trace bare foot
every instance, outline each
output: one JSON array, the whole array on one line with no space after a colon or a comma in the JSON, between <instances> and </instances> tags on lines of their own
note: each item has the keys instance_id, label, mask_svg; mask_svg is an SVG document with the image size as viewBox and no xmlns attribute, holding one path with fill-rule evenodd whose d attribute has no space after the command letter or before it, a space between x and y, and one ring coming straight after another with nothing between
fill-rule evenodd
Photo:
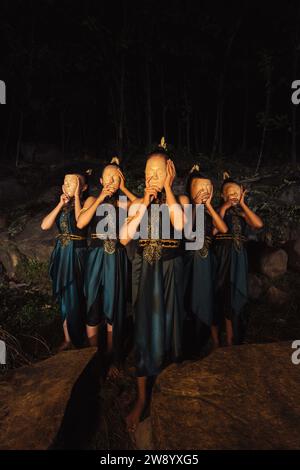
<instances>
[{"instance_id":1,"label":"bare foot","mask_svg":"<svg viewBox=\"0 0 300 470\"><path fill-rule=\"evenodd\" d=\"M65 341L58 347L57 352L57 353L68 350L72 348L72 343L70 342Z\"/></svg>"},{"instance_id":2,"label":"bare foot","mask_svg":"<svg viewBox=\"0 0 300 470\"><path fill-rule=\"evenodd\" d=\"M126 418L127 429L129 433L135 433L135 432L140 421L140 418L143 412L145 405L145 401L140 399L138 399L135 404L133 408L129 414Z\"/></svg>"}]
</instances>

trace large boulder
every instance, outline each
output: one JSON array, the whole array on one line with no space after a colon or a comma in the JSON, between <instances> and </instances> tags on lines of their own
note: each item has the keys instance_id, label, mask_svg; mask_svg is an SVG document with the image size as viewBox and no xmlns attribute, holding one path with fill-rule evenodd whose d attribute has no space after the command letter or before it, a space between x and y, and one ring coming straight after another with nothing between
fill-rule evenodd
<instances>
[{"instance_id":1,"label":"large boulder","mask_svg":"<svg viewBox=\"0 0 300 470\"><path fill-rule=\"evenodd\" d=\"M270 249L263 254L260 260L260 269L261 273L267 276L268 278L273 279L285 274L287 270L288 256L285 250L281 249Z\"/></svg>"},{"instance_id":2,"label":"large boulder","mask_svg":"<svg viewBox=\"0 0 300 470\"><path fill-rule=\"evenodd\" d=\"M242 345L229 348L220 348L202 360L170 366L160 375L154 388L151 409L152 433L155 449L165 450L214 449L298 449L300 445L300 366L293 365L291 358L293 350L289 341L279 343Z\"/></svg>"},{"instance_id":3,"label":"large boulder","mask_svg":"<svg viewBox=\"0 0 300 470\"><path fill-rule=\"evenodd\" d=\"M62 190L61 186L51 186L42 192L37 198L37 202L40 203L44 203L49 205L49 208L52 204L53 206L59 202L59 199L62 192Z\"/></svg>"},{"instance_id":4,"label":"large boulder","mask_svg":"<svg viewBox=\"0 0 300 470\"><path fill-rule=\"evenodd\" d=\"M26 366L10 372L0 382L0 450L44 450L49 448L52 444L60 427L70 395L74 385L89 362L96 352L96 348L88 348L64 352L31 366Z\"/></svg>"},{"instance_id":5,"label":"large boulder","mask_svg":"<svg viewBox=\"0 0 300 470\"><path fill-rule=\"evenodd\" d=\"M22 263L25 259L24 255L20 251L17 246L13 241L9 239L7 234L4 234L0 239L0 262L3 267L5 272L7 276L11 279L15 278L18 268Z\"/></svg>"},{"instance_id":6,"label":"large boulder","mask_svg":"<svg viewBox=\"0 0 300 470\"><path fill-rule=\"evenodd\" d=\"M278 199L288 205L299 205L300 203L300 186L299 182L295 182L283 188L280 193Z\"/></svg>"},{"instance_id":7,"label":"large boulder","mask_svg":"<svg viewBox=\"0 0 300 470\"><path fill-rule=\"evenodd\" d=\"M266 297L268 301L272 304L277 305L282 305L286 303L290 300L290 297L288 293L280 289L275 286L270 286L268 290L267 289Z\"/></svg>"},{"instance_id":8,"label":"large boulder","mask_svg":"<svg viewBox=\"0 0 300 470\"><path fill-rule=\"evenodd\" d=\"M40 225L45 213L37 213L35 216L31 217L24 216L21 227L13 237L7 232L1 232L0 239L0 262L4 267L6 273L9 278L13 279L19 276L21 272L19 268L22 267L23 262L27 260L34 260L43 263L47 263L55 244L55 238L58 232L55 224L50 230L44 231L42 230Z\"/></svg>"},{"instance_id":9,"label":"large boulder","mask_svg":"<svg viewBox=\"0 0 300 470\"><path fill-rule=\"evenodd\" d=\"M293 240L286 243L285 248L288 254L288 267L293 270L300 271L300 238L296 239L298 240Z\"/></svg>"},{"instance_id":10,"label":"large boulder","mask_svg":"<svg viewBox=\"0 0 300 470\"><path fill-rule=\"evenodd\" d=\"M41 223L44 216L46 215L47 211L45 212L36 214L36 215L28 219L22 231L21 231L13 238L18 248L18 250L28 258L34 258L42 262L48 261L55 244L55 236L58 234L56 224L51 229L46 231L41 229Z\"/></svg>"},{"instance_id":11,"label":"large boulder","mask_svg":"<svg viewBox=\"0 0 300 470\"><path fill-rule=\"evenodd\" d=\"M249 297L251 300L255 300L259 299L262 295L265 289L265 284L262 278L258 276L259 275L253 273L249 273L248 280L248 293Z\"/></svg>"},{"instance_id":12,"label":"large boulder","mask_svg":"<svg viewBox=\"0 0 300 470\"><path fill-rule=\"evenodd\" d=\"M17 203L23 201L29 196L29 192L18 180L18 179L13 176L0 180L0 199L1 203Z\"/></svg>"}]
</instances>

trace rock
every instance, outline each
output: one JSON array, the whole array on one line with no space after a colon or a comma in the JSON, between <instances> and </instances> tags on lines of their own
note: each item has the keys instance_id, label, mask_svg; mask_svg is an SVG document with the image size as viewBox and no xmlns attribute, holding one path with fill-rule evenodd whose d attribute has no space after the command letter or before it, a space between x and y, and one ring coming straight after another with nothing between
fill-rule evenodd
<instances>
[{"instance_id":1,"label":"rock","mask_svg":"<svg viewBox=\"0 0 300 470\"><path fill-rule=\"evenodd\" d=\"M24 260L24 256L20 251L17 246L13 241L9 240L7 234L0 240L0 263L3 265L6 275L11 279L15 278L17 270L19 266Z\"/></svg>"},{"instance_id":2,"label":"rock","mask_svg":"<svg viewBox=\"0 0 300 470\"><path fill-rule=\"evenodd\" d=\"M260 260L260 269L261 273L272 279L273 279L284 274L287 270L288 254L282 249L273 249L275 250L270 249L269 251L265 252L262 256Z\"/></svg>"},{"instance_id":3,"label":"rock","mask_svg":"<svg viewBox=\"0 0 300 470\"><path fill-rule=\"evenodd\" d=\"M59 429L73 386L95 353L97 348L87 348L85 349L68 351L60 353L44 361L39 362L31 366L26 366L10 372L0 382L0 436L0 450L47 450L52 443Z\"/></svg>"},{"instance_id":4,"label":"rock","mask_svg":"<svg viewBox=\"0 0 300 470\"><path fill-rule=\"evenodd\" d=\"M289 239L290 240L295 240L300 239L300 224L292 223L290 224Z\"/></svg>"},{"instance_id":5,"label":"rock","mask_svg":"<svg viewBox=\"0 0 300 470\"><path fill-rule=\"evenodd\" d=\"M2 230L6 228L7 226L7 218L5 214L0 214L0 230Z\"/></svg>"},{"instance_id":6,"label":"rock","mask_svg":"<svg viewBox=\"0 0 300 470\"><path fill-rule=\"evenodd\" d=\"M7 233L1 234L0 245L0 263L2 263L9 278L15 278L20 264L27 259L34 259L40 262L48 262L55 243L55 238L57 234L57 229L55 225L49 231L43 231L40 226L45 213L39 213L32 217L26 218L24 220L25 226L13 238L9 238Z\"/></svg>"},{"instance_id":7,"label":"rock","mask_svg":"<svg viewBox=\"0 0 300 470\"><path fill-rule=\"evenodd\" d=\"M14 241L18 248L18 250L28 258L34 258L41 262L45 262L49 261L50 256L55 244L55 238L58 232L55 224L49 231L42 230L40 226L43 218L46 215L47 211L37 214L36 215L28 219L23 230L14 237Z\"/></svg>"},{"instance_id":8,"label":"rock","mask_svg":"<svg viewBox=\"0 0 300 470\"><path fill-rule=\"evenodd\" d=\"M151 421L150 417L149 417L144 420L140 422L135 433L135 441L137 449L142 450L154 450L152 439L152 432Z\"/></svg>"},{"instance_id":9,"label":"rock","mask_svg":"<svg viewBox=\"0 0 300 470\"><path fill-rule=\"evenodd\" d=\"M285 292L278 288L274 286L272 286L268 289L266 297L268 301L273 304L282 305L288 301L289 300L289 296L288 293Z\"/></svg>"},{"instance_id":10,"label":"rock","mask_svg":"<svg viewBox=\"0 0 300 470\"><path fill-rule=\"evenodd\" d=\"M248 280L248 294L250 299L253 300L257 300L263 294L264 288L264 284L262 280L258 275L251 273L249 273Z\"/></svg>"},{"instance_id":11,"label":"rock","mask_svg":"<svg viewBox=\"0 0 300 470\"><path fill-rule=\"evenodd\" d=\"M215 450L228 449L233 450L288 449L298 449L300 445L300 379L299 366L295 366L291 360L292 351L290 342L282 342L267 344L255 344L221 348L202 360L171 365L159 376L153 391L151 410L152 432L155 450L201 450L210 449Z\"/></svg>"},{"instance_id":12,"label":"rock","mask_svg":"<svg viewBox=\"0 0 300 470\"><path fill-rule=\"evenodd\" d=\"M36 201L39 203L45 203L51 205L54 203L58 203L62 190L60 186L54 186L49 188L40 194Z\"/></svg>"},{"instance_id":13,"label":"rock","mask_svg":"<svg viewBox=\"0 0 300 470\"><path fill-rule=\"evenodd\" d=\"M288 254L288 267L293 270L300 271L300 238L296 239L298 240L293 240L286 243L284 247Z\"/></svg>"},{"instance_id":14,"label":"rock","mask_svg":"<svg viewBox=\"0 0 300 470\"><path fill-rule=\"evenodd\" d=\"M9 177L0 181L0 199L2 203L17 203L23 201L27 196L27 191L25 191L24 186L20 184L18 180L14 177Z\"/></svg>"},{"instance_id":15,"label":"rock","mask_svg":"<svg viewBox=\"0 0 300 470\"><path fill-rule=\"evenodd\" d=\"M288 205L300 205L300 187L299 183L293 183L286 187L284 187L281 193L278 198L281 201L287 204Z\"/></svg>"}]
</instances>

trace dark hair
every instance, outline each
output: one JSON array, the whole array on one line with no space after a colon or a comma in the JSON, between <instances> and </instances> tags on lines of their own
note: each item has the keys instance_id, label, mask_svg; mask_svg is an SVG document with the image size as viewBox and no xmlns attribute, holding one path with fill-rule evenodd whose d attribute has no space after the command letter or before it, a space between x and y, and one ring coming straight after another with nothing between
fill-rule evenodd
<instances>
[{"instance_id":1,"label":"dark hair","mask_svg":"<svg viewBox=\"0 0 300 470\"><path fill-rule=\"evenodd\" d=\"M229 183L235 184L239 186L241 185L235 180L231 177L230 177L229 173L225 172L223 174L223 180L220 191L222 195L225 185Z\"/></svg>"},{"instance_id":2,"label":"dark hair","mask_svg":"<svg viewBox=\"0 0 300 470\"><path fill-rule=\"evenodd\" d=\"M77 175L83 178L84 182L87 186L87 188L86 190L82 192L82 199L85 200L89 197L90 193L90 182L91 178L92 170L88 169L88 170L77 173Z\"/></svg>"},{"instance_id":3,"label":"dark hair","mask_svg":"<svg viewBox=\"0 0 300 470\"><path fill-rule=\"evenodd\" d=\"M110 162L106 163L103 167L101 172L101 176L102 176L104 171L106 167L111 166L113 166L122 171L122 168L120 164L119 159L118 157L113 157Z\"/></svg>"},{"instance_id":4,"label":"dark hair","mask_svg":"<svg viewBox=\"0 0 300 470\"><path fill-rule=\"evenodd\" d=\"M170 158L169 153L162 147L159 146L147 154L146 155L146 162L152 157L156 155L158 155L164 157L166 161Z\"/></svg>"},{"instance_id":5,"label":"dark hair","mask_svg":"<svg viewBox=\"0 0 300 470\"><path fill-rule=\"evenodd\" d=\"M190 190L192 181L195 179L210 179L209 176L208 176L201 172L199 167L198 165L194 165L189 173L186 183L185 191L188 196L190 197L191 195Z\"/></svg>"}]
</instances>

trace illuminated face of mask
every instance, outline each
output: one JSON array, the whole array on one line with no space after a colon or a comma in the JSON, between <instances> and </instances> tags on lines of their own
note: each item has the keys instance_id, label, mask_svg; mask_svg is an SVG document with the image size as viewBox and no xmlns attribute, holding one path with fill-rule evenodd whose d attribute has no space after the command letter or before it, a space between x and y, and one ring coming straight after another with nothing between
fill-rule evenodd
<instances>
[{"instance_id":1,"label":"illuminated face of mask","mask_svg":"<svg viewBox=\"0 0 300 470\"><path fill-rule=\"evenodd\" d=\"M194 178L191 183L191 197L194 203L198 204L205 203L206 201L209 197L212 191L212 185L211 180L202 178Z\"/></svg>"},{"instance_id":2,"label":"illuminated face of mask","mask_svg":"<svg viewBox=\"0 0 300 470\"><path fill-rule=\"evenodd\" d=\"M101 182L104 188L105 187L110 186L113 190L113 192L115 192L119 189L120 185L120 178L117 167L113 165L109 165L105 167L105 168L102 175L102 178Z\"/></svg>"},{"instance_id":3,"label":"illuminated face of mask","mask_svg":"<svg viewBox=\"0 0 300 470\"><path fill-rule=\"evenodd\" d=\"M66 176L65 174L63 189L64 192L69 198L74 197L76 188L77 186L77 175L75 174L67 174Z\"/></svg>"},{"instance_id":4,"label":"illuminated face of mask","mask_svg":"<svg viewBox=\"0 0 300 470\"><path fill-rule=\"evenodd\" d=\"M226 183L223 189L223 193L222 194L225 201L230 201L232 205L236 205L239 203L241 196L241 189L239 185L235 183Z\"/></svg>"},{"instance_id":5,"label":"illuminated face of mask","mask_svg":"<svg viewBox=\"0 0 300 470\"><path fill-rule=\"evenodd\" d=\"M167 174L167 167L165 158L159 155L155 155L150 157L147 162L145 171L146 185L148 187L154 186L160 191L163 189L165 182Z\"/></svg>"}]
</instances>

